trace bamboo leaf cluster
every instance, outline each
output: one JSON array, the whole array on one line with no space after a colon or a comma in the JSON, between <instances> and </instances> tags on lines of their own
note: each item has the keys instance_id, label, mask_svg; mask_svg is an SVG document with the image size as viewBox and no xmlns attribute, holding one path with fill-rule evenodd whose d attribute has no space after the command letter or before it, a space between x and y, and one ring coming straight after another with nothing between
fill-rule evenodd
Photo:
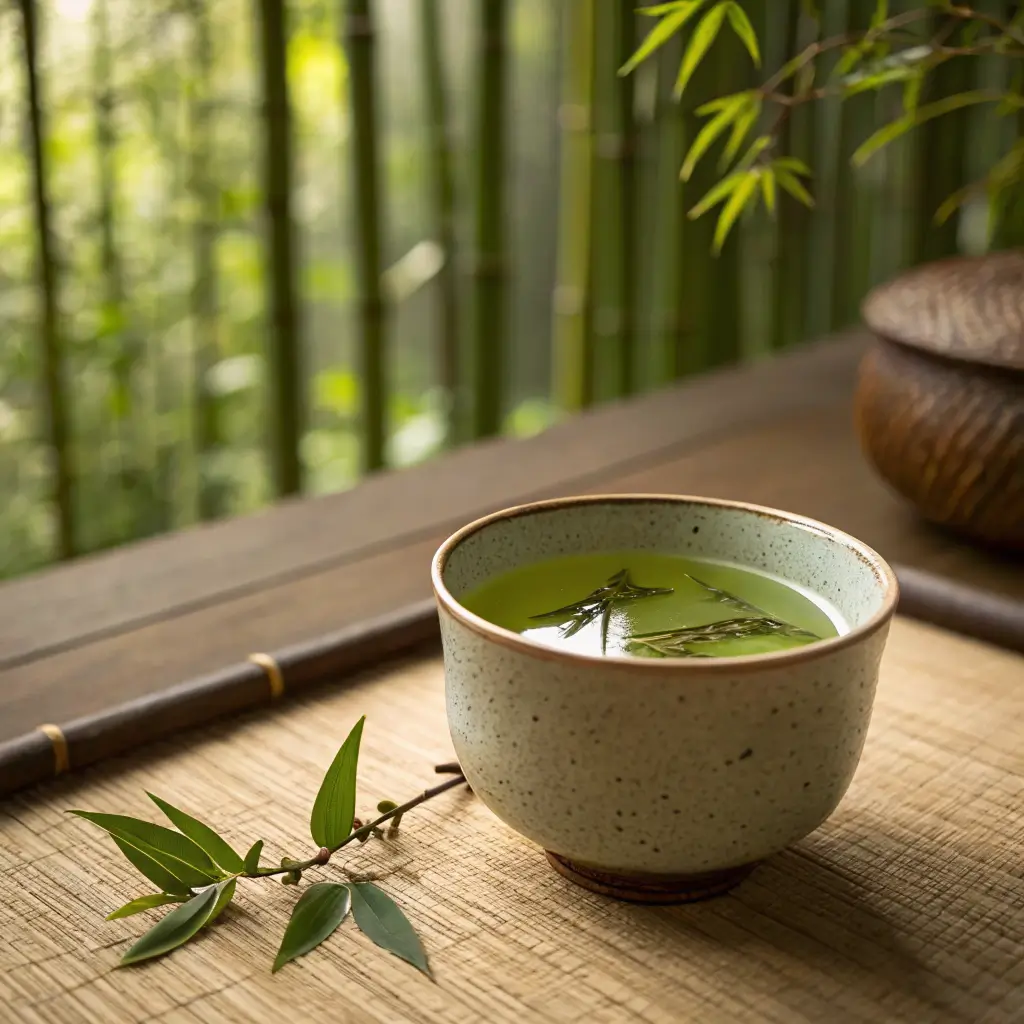
<instances>
[{"instance_id":1,"label":"bamboo leaf cluster","mask_svg":"<svg viewBox=\"0 0 1024 1024\"><path fill-rule=\"evenodd\" d=\"M814 40L790 56L757 87L718 97L696 109L705 121L688 148L679 176L689 182L698 164L719 144L718 171L722 176L688 212L692 219L720 206L712 247L717 254L739 218L762 204L774 216L779 188L807 208L815 204L808 182L813 172L805 162L784 151L784 127L794 108L829 97L845 100L863 93L879 93L892 88L901 90L901 112L878 126L857 145L850 160L859 168L884 148L921 125L968 107L989 107L997 118L1017 114L1024 106L1019 80L1010 87L963 90L920 102L931 72L950 61L993 56L1017 61L1024 56L1024 18L1019 12L1008 20L970 5L937 0L920 8L891 13L888 0L877 0L866 26L824 37L817 3L805 3L805 14L818 23ZM760 67L762 47L750 17L738 0L676 0L640 8L640 13L657 21L619 73L630 74L679 32L687 35L675 85L675 97L680 99L701 63L714 58L716 45L726 24L742 43L755 66ZM1024 184L1024 149L1017 139L982 179L952 193L934 212L937 223L949 218L969 197L985 193L993 203L1007 190ZM827 55L831 65L827 73L820 58ZM760 132L748 146L747 141L760 126Z\"/></svg>"},{"instance_id":2,"label":"bamboo leaf cluster","mask_svg":"<svg viewBox=\"0 0 1024 1024\"><path fill-rule=\"evenodd\" d=\"M354 841L365 842L372 837L386 838L380 826L389 821L388 837L396 833L404 812L465 782L458 765L441 765L437 770L455 777L400 805L388 800L378 804L379 817L365 824L356 818L358 760L364 721L362 717L353 727L325 775L312 807L309 832L318 851L304 860L283 857L277 866L261 866L264 840L255 840L243 858L214 828L154 794L147 794L174 828L130 816L79 810L69 812L103 829L129 861L159 891L136 897L106 916L111 921L175 905L122 955L122 966L162 957L187 943L217 920L235 897L238 880L280 877L283 885L298 886L306 871L326 866L334 853ZM398 904L376 884L349 879L343 882L320 881L304 890L293 909L272 968L274 973L327 940L351 913L357 928L370 940L430 976L428 959L414 928Z\"/></svg>"}]
</instances>

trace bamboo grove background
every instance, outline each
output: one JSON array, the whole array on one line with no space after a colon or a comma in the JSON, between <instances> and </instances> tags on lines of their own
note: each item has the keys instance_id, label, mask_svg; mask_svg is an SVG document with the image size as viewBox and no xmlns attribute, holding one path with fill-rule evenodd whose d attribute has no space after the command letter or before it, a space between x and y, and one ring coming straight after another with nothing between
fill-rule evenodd
<instances>
[{"instance_id":1,"label":"bamboo grove background","mask_svg":"<svg viewBox=\"0 0 1024 1024\"><path fill-rule=\"evenodd\" d=\"M947 193L986 172L1015 125L964 111L926 125L853 172L848 157L857 142L899 109L899 94L866 94L793 112L787 146L816 170L814 214L784 200L777 223L755 214L734 231L718 259L710 255L713 218L687 221L686 212L715 179L712 159L684 186L677 174L702 101L758 80L737 42L722 39L679 105L670 98L679 40L625 79L616 74L649 24L625 0L0 0L0 576L204 520L247 512L280 496L340 490L369 470L408 465L449 446L496 433L532 434L564 414L722 364L758 357L853 321L865 290L911 262L990 245L986 205L969 205L943 229L930 216ZM815 31L796 0L749 0L770 70ZM990 84L1005 71L996 63L953 61L932 88L944 92ZM873 0L824 0L824 33L868 23Z\"/></svg>"}]
</instances>

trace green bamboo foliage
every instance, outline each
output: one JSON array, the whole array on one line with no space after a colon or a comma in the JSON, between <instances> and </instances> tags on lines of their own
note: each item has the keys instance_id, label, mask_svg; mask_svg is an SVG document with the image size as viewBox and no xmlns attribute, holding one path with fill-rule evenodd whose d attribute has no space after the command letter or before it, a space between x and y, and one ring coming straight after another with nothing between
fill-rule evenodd
<instances>
[{"instance_id":1,"label":"green bamboo foliage","mask_svg":"<svg viewBox=\"0 0 1024 1024\"><path fill-rule=\"evenodd\" d=\"M589 329L588 301L590 242L591 111L590 104L593 46L594 0L563 0L563 74L559 119L562 134L560 168L557 277L553 300L553 325L552 329L554 390L559 404L565 410L577 410L590 404L593 396L594 362L593 336Z\"/></svg>"},{"instance_id":2,"label":"green bamboo foliage","mask_svg":"<svg viewBox=\"0 0 1024 1024\"><path fill-rule=\"evenodd\" d=\"M620 76L618 72L635 49L635 21L633 0L594 3L593 60L593 179L591 217L591 272L593 303L592 327L595 349L594 397L599 400L630 394L634 386L633 362L636 308L636 132L633 107L633 75Z\"/></svg>"},{"instance_id":3,"label":"green bamboo foliage","mask_svg":"<svg viewBox=\"0 0 1024 1024\"><path fill-rule=\"evenodd\" d=\"M465 401L460 382L459 316L456 268L455 203L450 134L450 118L444 78L444 68L438 0L420 0L420 22L430 160L429 169L434 234L444 253L444 263L437 280L439 311L439 356L440 380L448 398L448 423L447 436L450 443L457 437L465 418Z\"/></svg>"},{"instance_id":4,"label":"green bamboo foliage","mask_svg":"<svg viewBox=\"0 0 1024 1024\"><path fill-rule=\"evenodd\" d=\"M505 301L507 260L505 250L505 180L508 4L505 0L477 0L477 89L475 115L474 221L472 353L474 389L473 436L484 437L498 433L501 427L503 407L502 376L506 344Z\"/></svg>"},{"instance_id":5,"label":"green bamboo foliage","mask_svg":"<svg viewBox=\"0 0 1024 1024\"><path fill-rule=\"evenodd\" d=\"M211 173L213 162L213 103L212 92L213 52L207 0L191 0L190 9L192 23L194 72L190 83L189 100L190 143L189 166L190 191L195 200L195 218L192 225L193 277L190 302L193 322L194 440L197 474L195 487L197 516L201 519L213 519L226 511L223 491L211 477L209 470L211 457L221 442L218 403L209 386L210 371L220 357L218 281L215 253L218 233L219 197Z\"/></svg>"},{"instance_id":6,"label":"green bamboo foliage","mask_svg":"<svg viewBox=\"0 0 1024 1024\"><path fill-rule=\"evenodd\" d=\"M68 421L68 394L64 376L63 353L58 293L58 267L47 182L46 131L43 95L38 66L39 40L38 11L35 0L17 0L22 22L27 101L27 130L32 177L32 202L37 242L37 269L41 307L40 338L42 346L42 399L53 470L52 496L57 522L57 554L62 559L72 558L77 552L73 501L74 465Z\"/></svg>"},{"instance_id":7,"label":"green bamboo foliage","mask_svg":"<svg viewBox=\"0 0 1024 1024\"><path fill-rule=\"evenodd\" d=\"M269 380L272 479L275 495L283 496L299 492L303 483L299 447L305 417L299 313L296 292L296 244L292 205L292 133L286 71L288 32L284 0L258 0L260 57L265 127L264 135L263 180L268 237L267 280L269 311Z\"/></svg>"},{"instance_id":8,"label":"green bamboo foliage","mask_svg":"<svg viewBox=\"0 0 1024 1024\"><path fill-rule=\"evenodd\" d=\"M349 69L349 84L352 107L352 135L349 147L353 162L352 173L353 220L355 232L355 253L359 298L359 324L362 409L362 465L365 472L382 468L385 461L385 357L386 353L385 310L381 281L382 263L382 219L379 186L375 57L375 29L369 0L347 0L345 11L344 40Z\"/></svg>"}]
</instances>

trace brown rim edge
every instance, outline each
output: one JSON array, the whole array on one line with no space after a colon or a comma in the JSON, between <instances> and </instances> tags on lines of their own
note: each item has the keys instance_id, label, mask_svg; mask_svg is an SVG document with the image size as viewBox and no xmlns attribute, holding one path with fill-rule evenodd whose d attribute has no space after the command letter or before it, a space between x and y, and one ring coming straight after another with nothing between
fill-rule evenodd
<instances>
[{"instance_id":1,"label":"brown rim edge","mask_svg":"<svg viewBox=\"0 0 1024 1024\"><path fill-rule=\"evenodd\" d=\"M900 588L894 571L872 548L843 531L810 518L751 503L686 495L648 494L608 494L574 496L536 501L501 510L475 520L452 534L437 550L431 562L431 581L439 606L461 624L489 640L540 659L627 669L632 673L670 673L676 676L686 672L702 676L710 672L756 671L766 666L780 666L816 660L858 643L888 624L895 612ZM851 550L869 567L884 586L882 606L868 621L844 634L787 651L699 660L699 664L688 660L645 659L606 655L600 656L563 652L494 624L464 608L452 595L442 579L449 556L465 539L495 522L581 504L629 504L656 503L679 504L732 509L775 520L820 535Z\"/></svg>"}]
</instances>

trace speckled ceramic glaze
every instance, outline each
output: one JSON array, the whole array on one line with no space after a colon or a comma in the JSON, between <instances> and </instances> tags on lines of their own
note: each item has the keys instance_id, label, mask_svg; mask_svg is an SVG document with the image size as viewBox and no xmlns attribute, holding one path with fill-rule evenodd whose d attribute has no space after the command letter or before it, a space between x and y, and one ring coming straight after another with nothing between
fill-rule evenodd
<instances>
[{"instance_id":1,"label":"speckled ceramic glaze","mask_svg":"<svg viewBox=\"0 0 1024 1024\"><path fill-rule=\"evenodd\" d=\"M457 532L439 550L431 567L443 638L449 726L459 760L474 792L504 822L545 849L557 870L596 891L651 902L699 898L729 889L754 864L808 834L833 813L853 777L868 730L880 659L898 594L894 574L877 554L853 538L814 521L757 506L690 497L607 496L543 501L492 515ZM766 570L824 596L850 625L839 637L772 654L710 659L650 659L586 656L560 652L485 621L460 605L459 598L492 576L528 563L562 555L645 548Z\"/></svg>"}]
</instances>

